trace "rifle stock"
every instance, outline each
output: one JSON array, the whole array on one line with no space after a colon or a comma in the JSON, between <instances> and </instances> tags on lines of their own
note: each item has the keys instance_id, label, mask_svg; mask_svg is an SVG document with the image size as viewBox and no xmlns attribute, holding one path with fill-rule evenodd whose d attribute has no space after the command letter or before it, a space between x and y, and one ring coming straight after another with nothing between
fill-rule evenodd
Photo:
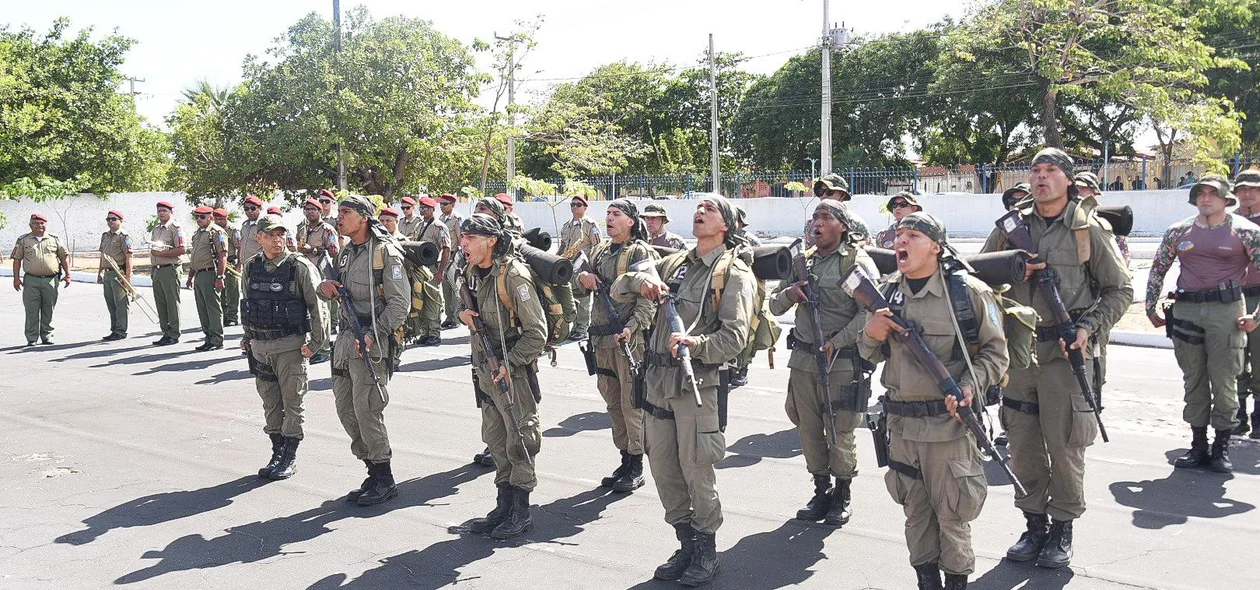
<instances>
[{"instance_id":1,"label":"rifle stock","mask_svg":"<svg viewBox=\"0 0 1260 590\"><path fill-rule=\"evenodd\" d=\"M365 329L360 321L354 301L347 287L340 284L341 278L339 269L334 265L330 265L329 278L339 283L336 299L349 315L352 329L362 358L366 366L376 391L381 400L385 402L384 391L371 359L371 354L367 345ZM382 343L377 342L378 347Z\"/></svg>"},{"instance_id":2,"label":"rifle stock","mask_svg":"<svg viewBox=\"0 0 1260 590\"><path fill-rule=\"evenodd\" d=\"M806 298L804 303L809 309L811 337L811 352L818 367L819 379L823 389L825 408L831 426L827 428L830 441L833 446L837 444L837 436L834 428L837 416L831 394L830 365L830 358L821 348L826 339L821 326L820 303L814 278L810 272L810 266L799 247L800 240L793 243L793 247L797 250L792 260L793 271L798 281L805 281L802 290Z\"/></svg>"},{"instance_id":3,"label":"rifle stock","mask_svg":"<svg viewBox=\"0 0 1260 590\"><path fill-rule=\"evenodd\" d=\"M697 407L703 406L703 402L698 389L700 383L695 374L694 368L691 363L691 357L688 345L679 343L677 346L679 362L684 372L685 382L690 389ZM676 294L670 293L665 298L663 305L670 331L674 333L685 333L685 328L676 308Z\"/></svg>"}]
</instances>

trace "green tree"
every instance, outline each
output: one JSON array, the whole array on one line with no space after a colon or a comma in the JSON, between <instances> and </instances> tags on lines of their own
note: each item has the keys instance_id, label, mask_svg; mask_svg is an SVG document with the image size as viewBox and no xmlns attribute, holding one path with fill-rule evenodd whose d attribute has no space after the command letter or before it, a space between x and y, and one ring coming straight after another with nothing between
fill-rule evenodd
<instances>
[{"instance_id":1,"label":"green tree","mask_svg":"<svg viewBox=\"0 0 1260 590\"><path fill-rule=\"evenodd\" d=\"M227 200L243 196L246 186L239 168L241 159L238 147L225 126L227 116L226 110L233 93L229 89L215 87L207 81L203 80L184 91L184 98L166 120L170 128L173 158L172 181L186 193L189 201L198 204L208 199L220 207Z\"/></svg>"}]
</instances>

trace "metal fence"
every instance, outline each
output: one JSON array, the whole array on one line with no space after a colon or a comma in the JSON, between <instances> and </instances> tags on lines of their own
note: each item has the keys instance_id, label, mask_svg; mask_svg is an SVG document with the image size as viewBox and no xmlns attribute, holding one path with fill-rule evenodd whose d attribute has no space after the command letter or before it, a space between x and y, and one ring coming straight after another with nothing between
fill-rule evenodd
<instances>
[{"instance_id":1,"label":"metal fence","mask_svg":"<svg viewBox=\"0 0 1260 590\"><path fill-rule=\"evenodd\" d=\"M772 172L733 171L722 175L718 190L714 191L709 174L688 173L665 175L632 175L574 179L595 187L599 192L597 199L628 197L667 199L693 197L697 194L716 192L732 198L797 197L807 194L815 177L808 171ZM999 165L984 164L976 165L900 167L860 167L834 170L848 181L853 194L893 194L904 189L917 193L966 193L987 194L1000 193L1020 182L1027 182L1031 168L1030 162ZM1187 161L1173 161L1166 166L1162 160L1113 158L1109 160L1077 160L1076 172L1089 170L1098 176L1105 191L1150 190L1185 186L1204 174L1204 168ZM1240 155L1226 162L1233 172L1260 165L1260 155ZM507 191L506 181L487 182L486 194L494 194ZM543 179L558 187L564 186L564 179ZM795 182L805 186L805 192L791 190ZM519 199L530 199L523 191L517 190ZM532 197L547 201L549 197Z\"/></svg>"}]
</instances>

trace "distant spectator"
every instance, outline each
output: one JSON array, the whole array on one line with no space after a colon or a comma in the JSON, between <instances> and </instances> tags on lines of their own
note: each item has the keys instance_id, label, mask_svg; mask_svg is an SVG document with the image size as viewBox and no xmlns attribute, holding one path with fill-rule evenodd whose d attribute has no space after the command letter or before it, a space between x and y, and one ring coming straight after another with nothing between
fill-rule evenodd
<instances>
[{"instance_id":1,"label":"distant spectator","mask_svg":"<svg viewBox=\"0 0 1260 590\"><path fill-rule=\"evenodd\" d=\"M1133 190L1146 190L1146 184L1144 178L1139 177L1131 180L1131 185Z\"/></svg>"},{"instance_id":2,"label":"distant spectator","mask_svg":"<svg viewBox=\"0 0 1260 590\"><path fill-rule=\"evenodd\" d=\"M1117 191L1124 191L1124 183L1122 177L1118 174L1114 181L1108 188L1108 190Z\"/></svg>"}]
</instances>

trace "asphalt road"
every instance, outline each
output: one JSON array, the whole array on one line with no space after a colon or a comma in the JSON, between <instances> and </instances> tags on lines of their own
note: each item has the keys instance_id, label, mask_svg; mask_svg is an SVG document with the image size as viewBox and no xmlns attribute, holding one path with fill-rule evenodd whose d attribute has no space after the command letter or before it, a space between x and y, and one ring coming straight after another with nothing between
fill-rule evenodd
<instances>
[{"instance_id":1,"label":"asphalt road","mask_svg":"<svg viewBox=\"0 0 1260 590\"><path fill-rule=\"evenodd\" d=\"M150 348L157 331L138 313L132 313L133 338L112 344L97 341L109 331L99 285L75 283L63 292L55 320L57 344L24 349L20 296L0 295L0 586L4 588L483 588L669 588L650 580L652 569L673 551L675 542L651 483L631 495L608 494L596 484L617 462L603 405L574 345L562 347L557 368L542 368L544 437L532 532L511 542L450 535L446 527L485 513L495 501L490 470L469 465L470 456L481 449L478 411L473 408L466 332L450 330L441 348L410 350L392 384L387 416L401 496L379 507L359 508L340 499L365 476L333 411L327 364L314 367L298 474L287 482L263 483L254 476L269 454L258 397L238 351L199 352L191 292L184 292L184 342L174 347ZM1089 510L1076 526L1076 556L1071 570L1051 571L1000 560L1024 526L1009 485L991 464L989 502L973 529L978 562L972 588L1243 588L1255 585L1254 554L1260 543L1260 447L1246 439L1234 443L1234 476L1172 469L1169 461L1187 445L1188 429L1180 422L1180 377L1170 351L1113 347L1105 416L1113 442L1090 448L1087 484ZM797 438L783 411L786 352L779 347L780 367L771 371L759 355L748 386L733 393L727 457L719 464L718 479L726 520L717 537L723 568L713 588L764 589L787 587L904 589L915 586L904 545L902 512L889 499L866 432L858 434L862 474L854 481L854 520L842 530L790 519L812 493ZM229 328L229 346L239 339L240 328Z\"/></svg>"}]
</instances>

